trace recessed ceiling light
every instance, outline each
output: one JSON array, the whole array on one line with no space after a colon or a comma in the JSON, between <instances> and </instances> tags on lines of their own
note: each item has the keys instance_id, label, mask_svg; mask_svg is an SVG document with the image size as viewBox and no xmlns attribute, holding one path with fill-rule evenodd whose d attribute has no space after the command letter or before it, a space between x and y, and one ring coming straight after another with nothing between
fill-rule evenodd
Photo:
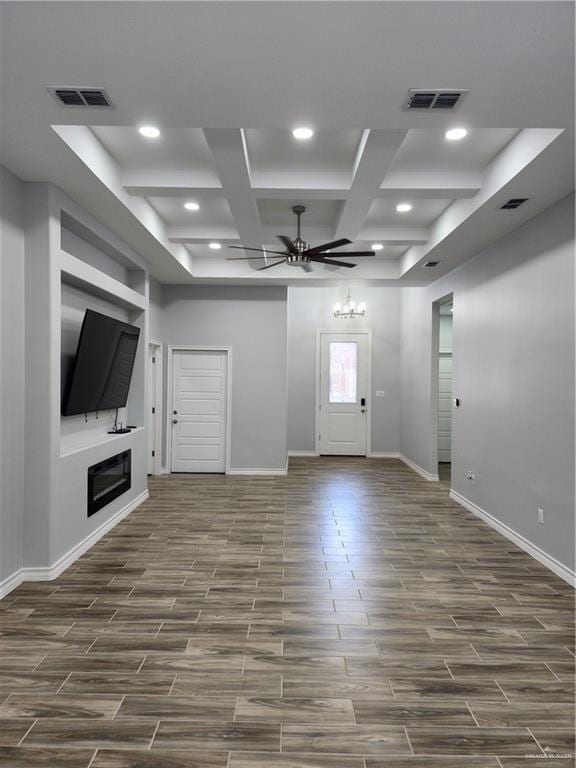
<instances>
[{"instance_id":1,"label":"recessed ceiling light","mask_svg":"<svg viewBox=\"0 0 576 768\"><path fill-rule=\"evenodd\" d=\"M466 137L468 133L467 129L460 127L456 127L458 128L453 128L446 131L445 136L446 139L452 141L457 141L462 139Z\"/></svg>"},{"instance_id":2,"label":"recessed ceiling light","mask_svg":"<svg viewBox=\"0 0 576 768\"><path fill-rule=\"evenodd\" d=\"M383 249L383 244L379 243L374 243L371 245L371 249L375 251L379 251Z\"/></svg>"},{"instance_id":3,"label":"recessed ceiling light","mask_svg":"<svg viewBox=\"0 0 576 768\"><path fill-rule=\"evenodd\" d=\"M396 208L397 212L403 213L408 212L412 210L412 204L407 202L397 204Z\"/></svg>"},{"instance_id":4,"label":"recessed ceiling light","mask_svg":"<svg viewBox=\"0 0 576 768\"><path fill-rule=\"evenodd\" d=\"M198 211L200 207L198 203L190 201L185 203L184 204L184 208L189 211Z\"/></svg>"},{"instance_id":5,"label":"recessed ceiling light","mask_svg":"<svg viewBox=\"0 0 576 768\"><path fill-rule=\"evenodd\" d=\"M314 132L311 128L307 127L296 127L292 132L294 138L301 140L306 140L312 138Z\"/></svg>"},{"instance_id":6,"label":"recessed ceiling light","mask_svg":"<svg viewBox=\"0 0 576 768\"><path fill-rule=\"evenodd\" d=\"M147 138L151 138L151 139L160 137L160 131L157 127L153 126L141 126L138 130L141 135Z\"/></svg>"},{"instance_id":7,"label":"recessed ceiling light","mask_svg":"<svg viewBox=\"0 0 576 768\"><path fill-rule=\"evenodd\" d=\"M210 243L209 244L209 248L213 250L217 250L221 249L222 245L218 242L212 242Z\"/></svg>"}]
</instances>

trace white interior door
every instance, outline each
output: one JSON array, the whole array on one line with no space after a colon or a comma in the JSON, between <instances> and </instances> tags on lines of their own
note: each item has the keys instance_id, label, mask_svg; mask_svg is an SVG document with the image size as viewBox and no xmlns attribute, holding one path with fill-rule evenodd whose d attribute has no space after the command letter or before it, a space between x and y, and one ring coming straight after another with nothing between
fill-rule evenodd
<instances>
[{"instance_id":1,"label":"white interior door","mask_svg":"<svg viewBox=\"0 0 576 768\"><path fill-rule=\"evenodd\" d=\"M227 378L227 355L225 351L194 350L175 350L173 354L172 385L172 404L171 425L172 431L171 472L224 473L226 465Z\"/></svg>"},{"instance_id":2,"label":"white interior door","mask_svg":"<svg viewBox=\"0 0 576 768\"><path fill-rule=\"evenodd\" d=\"M452 420L452 353L440 353L439 358L438 401L438 462L451 462L451 442Z\"/></svg>"},{"instance_id":3,"label":"white interior door","mask_svg":"<svg viewBox=\"0 0 576 768\"><path fill-rule=\"evenodd\" d=\"M319 396L317 430L317 444L319 453L325 455L367 455L367 425L369 341L367 333L350 334L320 333Z\"/></svg>"},{"instance_id":4,"label":"white interior door","mask_svg":"<svg viewBox=\"0 0 576 768\"><path fill-rule=\"evenodd\" d=\"M148 405L147 410L148 414L147 418L148 434L148 453L147 474L154 474L154 464L156 440L156 414L157 402L156 379L156 364L157 346L150 344L148 350L148 362L147 366L148 376Z\"/></svg>"}]
</instances>

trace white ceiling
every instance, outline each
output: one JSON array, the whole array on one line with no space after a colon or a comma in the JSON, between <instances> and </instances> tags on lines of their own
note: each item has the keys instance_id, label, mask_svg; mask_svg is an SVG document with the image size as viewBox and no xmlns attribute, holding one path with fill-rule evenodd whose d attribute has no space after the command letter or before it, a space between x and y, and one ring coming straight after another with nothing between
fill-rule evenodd
<instances>
[{"instance_id":1,"label":"white ceiling","mask_svg":"<svg viewBox=\"0 0 576 768\"><path fill-rule=\"evenodd\" d=\"M1 52L2 162L25 180L52 181L149 259L152 273L165 282L330 283L354 278L377 284L421 285L430 282L573 189L573 4L568 2L309 2L239 2L232 3L0 2L2 41ZM347 236L355 250L381 241L386 247L351 270L316 268L310 273L283 267L256 273L257 262L227 262L226 257L241 252L208 249L208 242L277 247L276 233L295 235L292 204L306 204L302 233L312 244ZM460 108L452 114L415 114L402 109L410 87L470 89ZM49 85L105 86L115 105L114 111L62 109L45 89ZM317 131L310 142L294 141L290 128L305 123ZM158 125L163 135L156 142L142 138L135 128L143 123ZM496 210L506 199L529 196L527 205L511 214ZM470 130L463 142L446 142L443 132L456 124ZM408 214L396 213L396 204L408 199L414 207ZM436 270L422 269L422 262L432 258L441 262ZM195 214L182 207L187 199L200 203Z\"/></svg>"}]
</instances>

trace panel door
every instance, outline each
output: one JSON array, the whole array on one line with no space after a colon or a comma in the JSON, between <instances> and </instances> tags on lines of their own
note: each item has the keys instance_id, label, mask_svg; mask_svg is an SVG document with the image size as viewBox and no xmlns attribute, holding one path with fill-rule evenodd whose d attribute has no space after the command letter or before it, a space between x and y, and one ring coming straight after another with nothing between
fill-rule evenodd
<instances>
[{"instance_id":1,"label":"panel door","mask_svg":"<svg viewBox=\"0 0 576 768\"><path fill-rule=\"evenodd\" d=\"M224 351L180 350L173 353L171 429L172 427L172 449L171 472L224 473L226 465L227 377L227 356Z\"/></svg>"},{"instance_id":2,"label":"panel door","mask_svg":"<svg viewBox=\"0 0 576 768\"><path fill-rule=\"evenodd\" d=\"M368 333L351 334L321 333L320 338L319 406L317 427L319 452L323 455L366 455L367 447L367 399L369 382L367 380L368 358Z\"/></svg>"}]
</instances>

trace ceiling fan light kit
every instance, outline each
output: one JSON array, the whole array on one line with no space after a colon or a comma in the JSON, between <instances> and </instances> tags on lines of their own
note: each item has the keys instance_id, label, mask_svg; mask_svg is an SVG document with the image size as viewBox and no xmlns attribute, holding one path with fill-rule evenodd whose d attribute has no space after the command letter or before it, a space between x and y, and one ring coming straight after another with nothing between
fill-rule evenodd
<instances>
[{"instance_id":1,"label":"ceiling fan light kit","mask_svg":"<svg viewBox=\"0 0 576 768\"><path fill-rule=\"evenodd\" d=\"M266 264L257 270L262 271L283 264L291 266L300 266L306 271L311 271L311 264L316 263L339 267L354 268L355 264L327 257L325 253L352 243L353 242L345 238L312 247L301 237L301 217L306 209L304 205L296 205L292 207L292 211L297 218L297 237L293 240L285 235L276 235L286 250L279 251L241 246L229 246L230 248L248 251L255 251L264 255L259 256L231 257L226 260L235 260L268 259L268 254L272 254L279 259L271 264ZM330 254L339 258L346 257L372 257L376 254L373 249L369 251L341 252Z\"/></svg>"}]
</instances>

